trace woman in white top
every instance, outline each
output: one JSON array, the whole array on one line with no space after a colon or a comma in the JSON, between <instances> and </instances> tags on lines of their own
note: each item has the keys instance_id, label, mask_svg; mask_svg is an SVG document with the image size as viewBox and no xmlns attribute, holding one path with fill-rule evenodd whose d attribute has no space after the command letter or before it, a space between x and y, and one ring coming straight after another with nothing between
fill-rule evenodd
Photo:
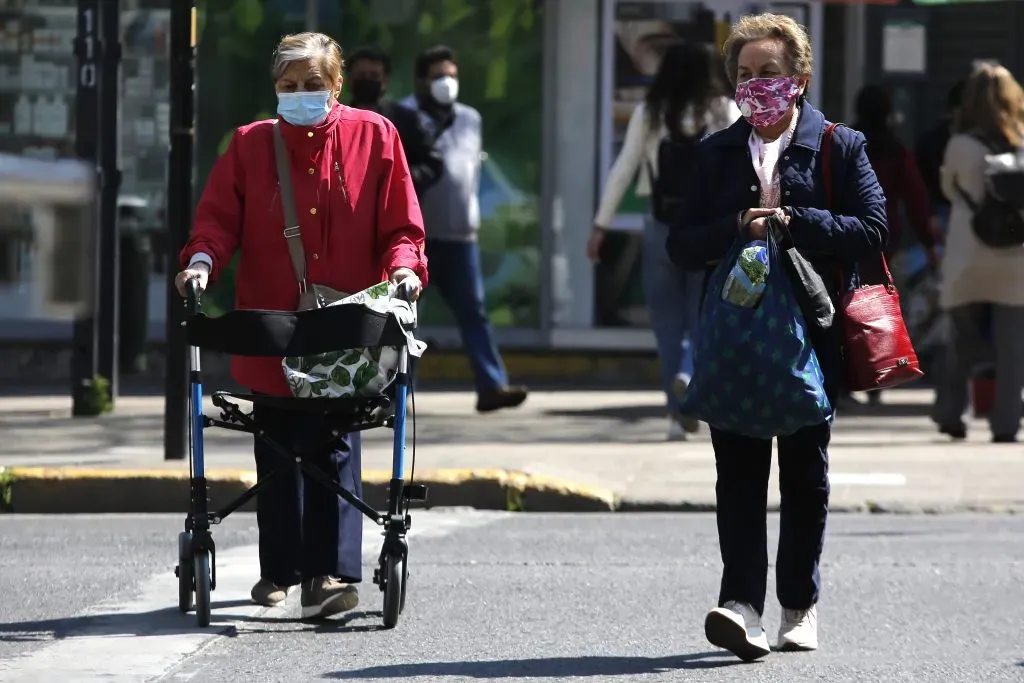
<instances>
[{"instance_id":1,"label":"woman in white top","mask_svg":"<svg viewBox=\"0 0 1024 683\"><path fill-rule=\"evenodd\" d=\"M1016 443L1022 412L1021 394L1024 389L1024 247L992 248L980 242L972 230L972 212L960 191L978 205L986 194L985 179L986 155L1017 151L1024 147L1024 91L1006 68L993 62L978 63L968 80L952 137L947 146L941 174L942 190L952 204L946 248L942 259L941 307L949 314L951 337L944 376L940 384L933 417L941 432L959 440L967 437L963 416L967 406L967 384L974 365L995 355L996 367L995 399L989 419L994 443Z\"/></svg>"},{"instance_id":2,"label":"woman in white top","mask_svg":"<svg viewBox=\"0 0 1024 683\"><path fill-rule=\"evenodd\" d=\"M637 178L637 195L651 197L658 163L659 146L664 139L697 141L703 136L728 127L740 116L738 108L726 92L715 57L707 46L694 43L679 43L668 47L643 102L636 107L629 122L623 146L609 174L594 222L594 231L588 245L588 257L596 262L606 233L629 186ZM697 320L702 274L685 272L669 260L665 245L669 229L649 212L645 221L642 264L642 275L645 298L657 344L663 388L666 394L669 417L669 439L683 440L687 432L698 431L697 422L678 413L679 398L685 390L693 371L691 341Z\"/></svg>"}]
</instances>

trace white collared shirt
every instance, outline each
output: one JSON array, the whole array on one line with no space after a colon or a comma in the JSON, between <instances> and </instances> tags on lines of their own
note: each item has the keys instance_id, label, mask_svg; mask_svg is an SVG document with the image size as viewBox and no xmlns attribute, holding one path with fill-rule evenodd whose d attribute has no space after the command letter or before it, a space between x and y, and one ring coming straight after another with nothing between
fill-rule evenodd
<instances>
[{"instance_id":1,"label":"white collared shirt","mask_svg":"<svg viewBox=\"0 0 1024 683\"><path fill-rule=\"evenodd\" d=\"M761 190L760 195L762 208L778 208L781 204L780 176L778 166L782 151L787 148L793 136L799 117L799 107L797 107L788 127L775 141L765 141L757 134L756 130L752 130L748 141L753 167L758 178Z\"/></svg>"}]
</instances>

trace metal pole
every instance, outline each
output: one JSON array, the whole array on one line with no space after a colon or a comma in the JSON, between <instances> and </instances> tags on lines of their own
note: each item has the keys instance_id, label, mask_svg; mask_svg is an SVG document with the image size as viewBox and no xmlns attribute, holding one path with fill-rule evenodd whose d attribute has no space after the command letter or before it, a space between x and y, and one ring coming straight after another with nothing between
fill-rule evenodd
<instances>
[{"instance_id":1,"label":"metal pole","mask_svg":"<svg viewBox=\"0 0 1024 683\"><path fill-rule=\"evenodd\" d=\"M119 383L118 370L120 275L120 240L117 203L121 182L119 163L119 83L121 56L120 27L120 2L116 0L104 0L100 11L101 61L100 71L99 164L101 182L99 220L99 251L97 305L98 374L109 381L111 402L116 401ZM146 283L133 283L141 287Z\"/></svg>"},{"instance_id":2,"label":"metal pole","mask_svg":"<svg viewBox=\"0 0 1024 683\"><path fill-rule=\"evenodd\" d=\"M99 153L98 133L99 111L98 73L99 49L98 33L99 27L99 0L78 0L77 35L74 48L77 61L76 109L76 156L95 167ZM83 308L86 312L76 317L74 325L72 361L72 415L79 416L96 414L91 399L91 384L97 373L97 347L94 302Z\"/></svg>"},{"instance_id":3,"label":"metal pole","mask_svg":"<svg viewBox=\"0 0 1024 683\"><path fill-rule=\"evenodd\" d=\"M316 32L318 29L319 7L319 0L306 0L306 9L305 30L311 32Z\"/></svg>"},{"instance_id":4,"label":"metal pole","mask_svg":"<svg viewBox=\"0 0 1024 683\"><path fill-rule=\"evenodd\" d=\"M164 433L164 460L186 459L188 419L187 405L188 371L186 342L182 325L184 318L183 300L174 288L173 278L179 270L178 255L188 239L192 215L192 179L194 128L195 1L180 0L171 4L170 27L170 148L166 215L168 235L167 272L167 310Z\"/></svg>"}]
</instances>

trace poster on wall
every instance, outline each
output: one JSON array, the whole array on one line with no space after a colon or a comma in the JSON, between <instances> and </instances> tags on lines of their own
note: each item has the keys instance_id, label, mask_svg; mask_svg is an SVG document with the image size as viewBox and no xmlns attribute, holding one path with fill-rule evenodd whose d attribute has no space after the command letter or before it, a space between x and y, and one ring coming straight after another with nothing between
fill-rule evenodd
<instances>
[{"instance_id":1,"label":"poster on wall","mask_svg":"<svg viewBox=\"0 0 1024 683\"><path fill-rule=\"evenodd\" d=\"M696 41L714 44L716 35L715 13L702 2L690 2L674 0L605 0L605 41L604 50L602 143L600 152L601 168L600 186L602 190L609 170L622 147L628 123L635 107L642 101L667 45L680 41ZM635 194L635 188L631 187L622 202L612 228L622 230L640 230L647 200Z\"/></svg>"}]
</instances>

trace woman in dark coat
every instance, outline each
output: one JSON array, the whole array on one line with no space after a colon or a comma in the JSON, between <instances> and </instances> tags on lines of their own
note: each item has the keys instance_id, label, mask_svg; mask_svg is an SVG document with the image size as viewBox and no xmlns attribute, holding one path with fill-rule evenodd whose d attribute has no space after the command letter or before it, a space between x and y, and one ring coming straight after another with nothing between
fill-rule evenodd
<instances>
[{"instance_id":1,"label":"woman in dark coat","mask_svg":"<svg viewBox=\"0 0 1024 683\"><path fill-rule=\"evenodd\" d=\"M785 225L795 245L828 283L837 302L839 286L849 287L858 262L881 253L887 241L886 201L866 155L864 135L848 128L835 128L831 141L832 206L827 206L821 164L825 117L804 99L814 63L806 31L787 16L763 14L739 19L725 44L726 69L744 119L702 141L687 203L666 242L671 259L684 267L711 272L737 239L765 239L767 216L776 215ZM767 583L766 507L773 443L712 428L711 435L716 461L717 523L724 567L718 604L706 617L705 628L709 641L749 661L769 654L770 648L762 623ZM828 460L831 420L778 439L782 506L777 567L777 595L783 610L777 646L781 649L806 650L817 649L817 604L820 591L819 563L824 541L829 495ZM837 326L815 344L833 406L841 388L841 343ZM838 272L851 274L839 283Z\"/></svg>"}]
</instances>

